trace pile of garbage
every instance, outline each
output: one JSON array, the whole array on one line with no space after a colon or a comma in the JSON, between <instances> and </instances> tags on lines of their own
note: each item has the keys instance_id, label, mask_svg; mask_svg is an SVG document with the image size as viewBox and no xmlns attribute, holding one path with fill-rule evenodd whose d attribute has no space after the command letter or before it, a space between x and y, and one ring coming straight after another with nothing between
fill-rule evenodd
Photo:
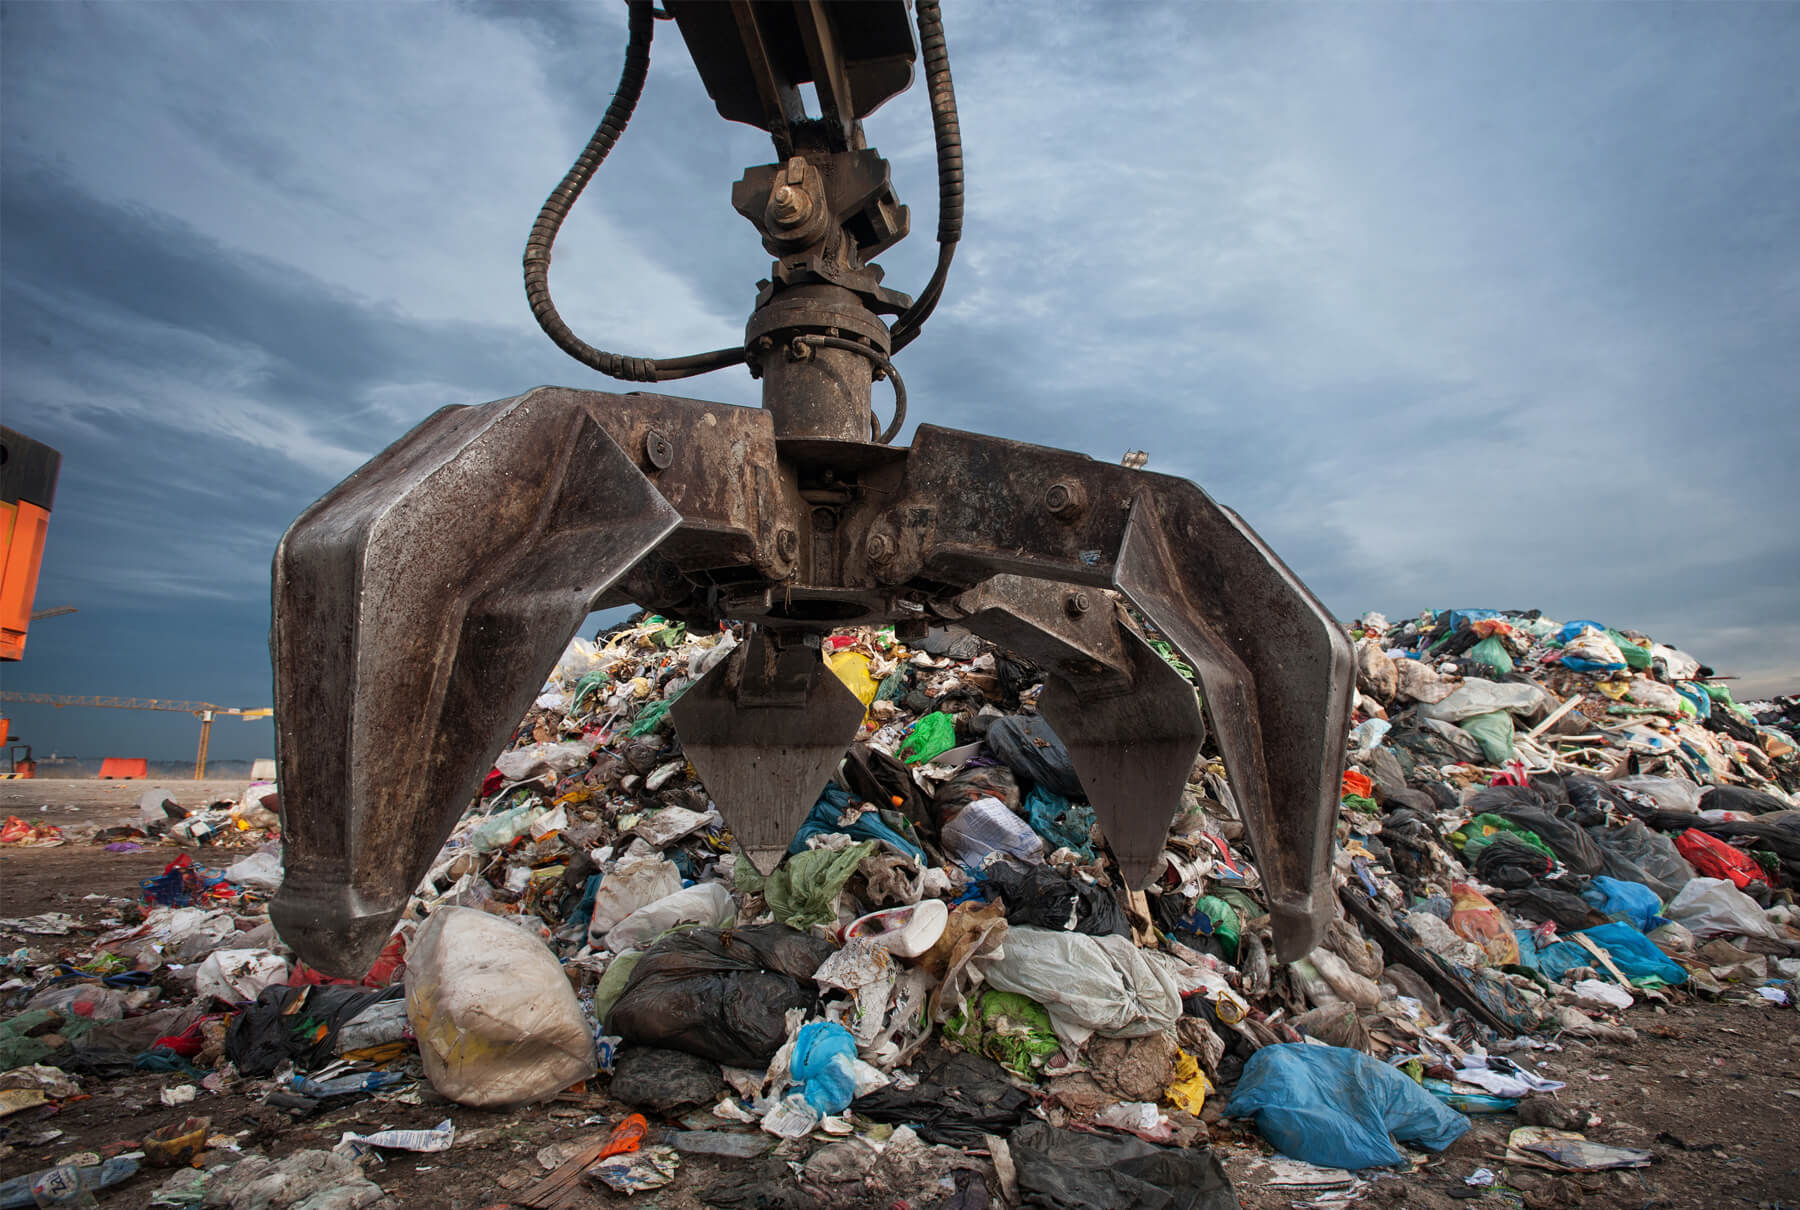
<instances>
[{"instance_id":1,"label":"pile of garbage","mask_svg":"<svg viewBox=\"0 0 1800 1210\"><path fill-rule=\"evenodd\" d=\"M172 864L131 917L75 955L25 921L0 921L26 941L7 957L0 1085L10 1107L54 1101L72 1081L143 1069L191 1072L200 1090L247 1089L296 1111L347 1096L388 1096L424 1081L434 1096L472 1107L533 1105L584 1083L628 1111L513 1201L553 1207L585 1184L633 1194L678 1180L684 1155L741 1160L695 1196L706 1205L1237 1206L1219 1154L1254 1147L1349 1176L1453 1145L1474 1113L1504 1112L1562 1086L1535 1070L1532 1055L1563 1035L1629 1041L1634 1006L1703 997L1792 1012L1800 969L1800 709L1793 698L1745 704L1693 657L1629 631L1511 611L1451 610L1392 625L1376 613L1356 621L1357 691L1332 869L1340 909L1321 945L1294 963L1276 962L1260 879L1222 762L1202 751L1150 886L1124 887L1064 746L1033 708L1043 679L1034 665L953 628L904 645L891 630L847 629L823 641L828 665L868 708L862 733L770 875L739 852L674 736L669 706L740 639L648 616L572 645L422 883L381 959L357 984L291 962L258 906L281 876L272 848L210 873ZM1574 1171L1649 1161L1566 1130L1524 1124L1511 1145L1537 1165ZM323 1165L387 1148L448 1149L456 1131L346 1135ZM210 1150L204 1123L192 1139L195 1189L230 1189L249 1159ZM160 825L171 843L197 843L186 820Z\"/></svg>"}]
</instances>

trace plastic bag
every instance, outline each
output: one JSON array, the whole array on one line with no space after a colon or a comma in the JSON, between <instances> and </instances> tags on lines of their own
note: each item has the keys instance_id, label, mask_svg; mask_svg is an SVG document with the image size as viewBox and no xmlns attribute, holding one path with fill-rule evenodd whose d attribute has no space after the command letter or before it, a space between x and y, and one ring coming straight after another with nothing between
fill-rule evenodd
<instances>
[{"instance_id":1,"label":"plastic bag","mask_svg":"<svg viewBox=\"0 0 1800 1210\"><path fill-rule=\"evenodd\" d=\"M1180 991L1165 955L1137 948L1127 937L1099 937L1019 925L1008 929L1000 952L976 960L989 985L1026 996L1045 1006L1060 1038L1077 1046L1095 1032L1107 1037L1138 1037L1171 1029L1182 1011Z\"/></svg>"},{"instance_id":2,"label":"plastic bag","mask_svg":"<svg viewBox=\"0 0 1800 1210\"><path fill-rule=\"evenodd\" d=\"M908 766L925 763L955 746L956 742L954 721L951 715L941 712L933 712L919 719L900 746L897 754Z\"/></svg>"},{"instance_id":3,"label":"plastic bag","mask_svg":"<svg viewBox=\"0 0 1800 1210\"><path fill-rule=\"evenodd\" d=\"M682 880L679 868L674 863L654 854L622 857L612 869L605 872L596 893L589 923L589 944L596 949L604 948L607 934L634 911L682 890Z\"/></svg>"},{"instance_id":4,"label":"plastic bag","mask_svg":"<svg viewBox=\"0 0 1800 1210\"><path fill-rule=\"evenodd\" d=\"M855 1071L856 1049L855 1039L843 1026L833 1022L805 1024L796 1035L788 1071L808 1105L821 1114L837 1114L848 1108L855 1096Z\"/></svg>"},{"instance_id":5,"label":"plastic bag","mask_svg":"<svg viewBox=\"0 0 1800 1210\"><path fill-rule=\"evenodd\" d=\"M1014 715L995 720L986 733L986 747L1021 780L1048 789L1073 800L1087 801L1088 797L1077 776L1065 745L1040 715Z\"/></svg>"},{"instance_id":6,"label":"plastic bag","mask_svg":"<svg viewBox=\"0 0 1800 1210\"><path fill-rule=\"evenodd\" d=\"M202 1003L212 997L230 1005L255 1000L264 988L287 981L289 970L287 961L265 949L222 949L211 952L195 973L195 990Z\"/></svg>"},{"instance_id":7,"label":"plastic bag","mask_svg":"<svg viewBox=\"0 0 1800 1210\"><path fill-rule=\"evenodd\" d=\"M1695 877L1695 871L1666 837L1651 831L1640 821L1634 819L1617 828L1595 826L1585 829L1603 853L1606 874L1619 879L1641 883L1648 887L1667 903Z\"/></svg>"},{"instance_id":8,"label":"plastic bag","mask_svg":"<svg viewBox=\"0 0 1800 1210\"><path fill-rule=\"evenodd\" d=\"M1027 863L1041 863L1044 859L1044 841L1025 821L1011 811L999 799L983 798L964 805L940 827L940 840L945 853L954 860L968 868L978 868L991 854L1000 853Z\"/></svg>"},{"instance_id":9,"label":"plastic bag","mask_svg":"<svg viewBox=\"0 0 1800 1210\"><path fill-rule=\"evenodd\" d=\"M1454 691L1438 702L1421 704L1416 712L1420 717L1455 723L1480 715L1501 711L1517 714L1531 714L1543 707L1549 700L1544 691L1531 684L1502 683L1471 677L1465 679Z\"/></svg>"},{"instance_id":10,"label":"plastic bag","mask_svg":"<svg viewBox=\"0 0 1800 1210\"><path fill-rule=\"evenodd\" d=\"M1629 791L1649 797L1659 809L1695 813L1699 811L1705 788L1685 779L1639 775L1615 779L1611 784L1615 788Z\"/></svg>"},{"instance_id":11,"label":"plastic bag","mask_svg":"<svg viewBox=\"0 0 1800 1210\"><path fill-rule=\"evenodd\" d=\"M98 984L80 983L57 984L37 993L24 1006L24 1011L46 1009L55 1011L67 1018L98 1021L115 1021L123 1018L127 1002L125 992Z\"/></svg>"},{"instance_id":12,"label":"plastic bag","mask_svg":"<svg viewBox=\"0 0 1800 1210\"><path fill-rule=\"evenodd\" d=\"M1451 888L1453 910L1450 920L1451 928L1464 939L1481 946L1489 962L1495 965L1513 965L1519 961L1519 949L1504 915L1486 896L1467 883L1454 883Z\"/></svg>"},{"instance_id":13,"label":"plastic bag","mask_svg":"<svg viewBox=\"0 0 1800 1210\"><path fill-rule=\"evenodd\" d=\"M616 953L644 948L668 931L684 924L697 924L709 927L725 927L735 919L737 910L729 890L718 882L707 882L683 889L634 911L606 934L606 947Z\"/></svg>"},{"instance_id":14,"label":"plastic bag","mask_svg":"<svg viewBox=\"0 0 1800 1210\"><path fill-rule=\"evenodd\" d=\"M869 674L870 658L854 648L829 653L825 658L826 664L866 708L874 701L880 686Z\"/></svg>"},{"instance_id":15,"label":"plastic bag","mask_svg":"<svg viewBox=\"0 0 1800 1210\"><path fill-rule=\"evenodd\" d=\"M435 1091L464 1105L508 1106L544 1099L595 1072L593 1038L580 1004L555 956L534 936L508 921L472 908L447 908L436 911L421 929L408 957L405 986L409 1022L418 1041L425 1072Z\"/></svg>"},{"instance_id":16,"label":"plastic bag","mask_svg":"<svg viewBox=\"0 0 1800 1210\"><path fill-rule=\"evenodd\" d=\"M1647 933L1667 922L1660 914L1663 905L1656 893L1643 884L1598 875L1581 894L1582 899L1605 915L1621 917L1640 931Z\"/></svg>"},{"instance_id":17,"label":"plastic bag","mask_svg":"<svg viewBox=\"0 0 1800 1210\"><path fill-rule=\"evenodd\" d=\"M1035 784L1024 798L1023 812L1030 825L1044 840L1048 849L1066 848L1090 861L1095 855L1090 835L1097 819L1092 807L1085 803L1075 803L1063 795Z\"/></svg>"},{"instance_id":18,"label":"plastic bag","mask_svg":"<svg viewBox=\"0 0 1800 1210\"><path fill-rule=\"evenodd\" d=\"M788 851L795 854L805 851L812 836L841 832L859 841L876 841L886 848L920 862L925 861L925 851L907 832L911 830L908 822L891 811L885 817L878 811L856 810L856 804L849 792L835 785L828 785L795 834ZM852 818L848 824L839 822L848 815Z\"/></svg>"},{"instance_id":19,"label":"plastic bag","mask_svg":"<svg viewBox=\"0 0 1800 1210\"><path fill-rule=\"evenodd\" d=\"M636 961L625 989L606 1016L606 1030L628 1041L686 1051L729 1066L764 1068L787 1037L785 1013L794 1008L810 1010L817 999L811 976L834 949L830 943L775 923L730 930L695 929L666 936Z\"/></svg>"},{"instance_id":20,"label":"plastic bag","mask_svg":"<svg viewBox=\"0 0 1800 1210\"><path fill-rule=\"evenodd\" d=\"M1500 764L1512 759L1514 754L1514 730L1512 714L1503 711L1497 711L1467 718L1459 725L1467 733L1475 738L1488 762L1492 764Z\"/></svg>"},{"instance_id":21,"label":"plastic bag","mask_svg":"<svg viewBox=\"0 0 1800 1210\"><path fill-rule=\"evenodd\" d=\"M1670 919L1683 925L1697 937L1705 938L1746 934L1774 938L1780 938L1780 932L1770 923L1756 903L1728 879L1697 877L1688 882L1668 904L1663 913Z\"/></svg>"},{"instance_id":22,"label":"plastic bag","mask_svg":"<svg viewBox=\"0 0 1800 1210\"><path fill-rule=\"evenodd\" d=\"M1768 876L1753 858L1741 850L1698 829L1690 828L1674 839L1675 847L1696 871L1707 877L1728 879L1740 890L1753 882L1768 883Z\"/></svg>"},{"instance_id":23,"label":"plastic bag","mask_svg":"<svg viewBox=\"0 0 1800 1210\"><path fill-rule=\"evenodd\" d=\"M572 741L556 743L538 743L505 752L495 759L494 767L508 780L516 782L539 776L547 772L563 777L586 764L593 745L587 742Z\"/></svg>"},{"instance_id":24,"label":"plastic bag","mask_svg":"<svg viewBox=\"0 0 1800 1210\"><path fill-rule=\"evenodd\" d=\"M1479 642L1468 652L1467 659L1472 663L1492 669L1497 675L1508 675L1514 671L1514 662L1502 639L1497 635L1490 635Z\"/></svg>"},{"instance_id":25,"label":"plastic bag","mask_svg":"<svg viewBox=\"0 0 1800 1210\"><path fill-rule=\"evenodd\" d=\"M875 842L868 841L841 849L815 849L790 855L766 880L748 861L740 860L734 872L735 885L748 892L761 893L778 923L799 930L838 922L838 904L842 889L864 860L878 851Z\"/></svg>"},{"instance_id":26,"label":"plastic bag","mask_svg":"<svg viewBox=\"0 0 1800 1210\"><path fill-rule=\"evenodd\" d=\"M1065 876L1044 865L1023 866L1007 861L996 861L984 873L1006 902L1008 923L1097 935L1131 936L1131 925L1113 895L1097 886ZM1235 922L1235 913L1220 902Z\"/></svg>"},{"instance_id":27,"label":"plastic bag","mask_svg":"<svg viewBox=\"0 0 1800 1210\"><path fill-rule=\"evenodd\" d=\"M858 1098L851 1106L856 1115L878 1122L911 1124L920 1139L928 1143L962 1147L982 1147L984 1134L1008 1135L1026 1119L1034 1097L1010 1083L1000 1066L988 1058L959 1052L935 1065L912 1088L885 1087Z\"/></svg>"},{"instance_id":28,"label":"plastic bag","mask_svg":"<svg viewBox=\"0 0 1800 1210\"><path fill-rule=\"evenodd\" d=\"M225 1054L243 1075L267 1076L286 1062L301 1070L312 1069L333 1053L338 1030L378 1002L398 996L398 989L371 990L360 986L314 985L295 987L276 985L263 988L252 1005L233 1016L225 1037Z\"/></svg>"},{"instance_id":29,"label":"plastic bag","mask_svg":"<svg viewBox=\"0 0 1800 1210\"><path fill-rule=\"evenodd\" d=\"M235 862L224 870L224 876L229 882L255 890L271 893L279 889L283 879L283 868L282 857L279 851L253 853Z\"/></svg>"},{"instance_id":30,"label":"plastic bag","mask_svg":"<svg viewBox=\"0 0 1800 1210\"><path fill-rule=\"evenodd\" d=\"M1035 1072L1062 1049L1046 1009L1031 998L989 987L980 989L967 1003L963 1011L952 1014L944 1023L944 1040L993 1059L1025 1079L1035 1079Z\"/></svg>"},{"instance_id":31,"label":"plastic bag","mask_svg":"<svg viewBox=\"0 0 1800 1210\"><path fill-rule=\"evenodd\" d=\"M1469 1129L1468 1120L1447 1107L1403 1073L1354 1050L1328 1046L1282 1043L1261 1048L1251 1056L1225 1110L1230 1117L1254 1116L1260 1133L1283 1154L1316 1165L1354 1170L1406 1162L1392 1138L1413 1142L1432 1150L1443 1150Z\"/></svg>"},{"instance_id":32,"label":"plastic bag","mask_svg":"<svg viewBox=\"0 0 1800 1210\"><path fill-rule=\"evenodd\" d=\"M1686 980L1686 971L1671 960L1648 938L1625 922L1610 922L1575 934L1587 937L1603 948L1620 971L1634 983L1653 983L1680 984ZM1595 967L1600 964L1593 952L1574 940L1564 940L1539 948L1528 930L1519 930L1516 935L1521 951L1521 964L1538 970L1553 981L1560 981L1570 971L1579 967Z\"/></svg>"}]
</instances>

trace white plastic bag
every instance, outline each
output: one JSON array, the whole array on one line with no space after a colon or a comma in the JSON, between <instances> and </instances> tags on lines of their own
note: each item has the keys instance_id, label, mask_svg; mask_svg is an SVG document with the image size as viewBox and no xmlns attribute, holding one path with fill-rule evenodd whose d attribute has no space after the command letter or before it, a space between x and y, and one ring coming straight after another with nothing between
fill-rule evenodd
<instances>
[{"instance_id":1,"label":"white plastic bag","mask_svg":"<svg viewBox=\"0 0 1800 1210\"><path fill-rule=\"evenodd\" d=\"M606 948L618 954L630 949L642 949L671 929L683 924L696 924L708 927L726 927L736 919L737 909L727 888L718 882L706 882L682 889L633 911L606 933Z\"/></svg>"},{"instance_id":2,"label":"white plastic bag","mask_svg":"<svg viewBox=\"0 0 1800 1210\"><path fill-rule=\"evenodd\" d=\"M408 954L405 980L407 1015L418 1042L427 1078L437 1092L464 1105L506 1106L541 1100L596 1072L593 1038L580 1004L555 956L536 938L510 922L473 908L441 908L428 919Z\"/></svg>"},{"instance_id":3,"label":"white plastic bag","mask_svg":"<svg viewBox=\"0 0 1800 1210\"><path fill-rule=\"evenodd\" d=\"M1747 934L1779 939L1780 933L1764 915L1761 908L1728 880L1699 877L1689 881L1664 910L1664 915L1683 925L1697 937L1702 938Z\"/></svg>"},{"instance_id":4,"label":"white plastic bag","mask_svg":"<svg viewBox=\"0 0 1800 1210\"><path fill-rule=\"evenodd\" d=\"M1501 683L1471 677L1465 679L1453 692L1439 701L1420 705L1417 712L1420 717L1455 723L1480 715L1501 711L1522 715L1534 714L1548 702L1547 695L1535 685L1518 683Z\"/></svg>"},{"instance_id":5,"label":"white plastic bag","mask_svg":"<svg viewBox=\"0 0 1800 1210\"><path fill-rule=\"evenodd\" d=\"M272 892L280 888L283 878L283 868L282 857L279 851L253 853L239 860L225 869L224 875L226 879L238 885L264 892Z\"/></svg>"},{"instance_id":6,"label":"white plastic bag","mask_svg":"<svg viewBox=\"0 0 1800 1210\"><path fill-rule=\"evenodd\" d=\"M265 949L220 949L210 953L195 973L195 990L202 1003L211 998L230 1004L254 1001L264 988L285 982L289 974L288 961Z\"/></svg>"},{"instance_id":7,"label":"white plastic bag","mask_svg":"<svg viewBox=\"0 0 1800 1210\"><path fill-rule=\"evenodd\" d=\"M1653 801L1658 809L1697 813L1705 788L1685 779L1642 775L1615 778L1611 784L1615 787L1643 795Z\"/></svg>"},{"instance_id":8,"label":"white plastic bag","mask_svg":"<svg viewBox=\"0 0 1800 1210\"><path fill-rule=\"evenodd\" d=\"M495 760L494 766L507 780L516 782L539 776L547 771L559 776L567 774L585 764L592 749L592 744L579 741L554 743L536 743L503 753Z\"/></svg>"},{"instance_id":9,"label":"white plastic bag","mask_svg":"<svg viewBox=\"0 0 1800 1210\"><path fill-rule=\"evenodd\" d=\"M606 935L634 911L682 890L682 881L679 868L657 854L628 854L604 872L597 892L590 921L589 943L594 949L606 948Z\"/></svg>"},{"instance_id":10,"label":"white plastic bag","mask_svg":"<svg viewBox=\"0 0 1800 1210\"><path fill-rule=\"evenodd\" d=\"M1060 1039L1078 1046L1095 1032L1107 1037L1140 1037L1172 1029L1182 1010L1180 991L1167 955L1137 948L1128 937L1099 937L1027 926L1009 927L999 953L975 960L987 982L998 989L1028 996L1044 1006Z\"/></svg>"}]
</instances>

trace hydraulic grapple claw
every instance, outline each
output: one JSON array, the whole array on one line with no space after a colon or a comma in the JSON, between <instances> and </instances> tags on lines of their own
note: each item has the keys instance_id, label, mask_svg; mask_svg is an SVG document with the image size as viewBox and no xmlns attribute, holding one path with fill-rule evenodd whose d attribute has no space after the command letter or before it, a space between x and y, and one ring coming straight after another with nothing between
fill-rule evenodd
<instances>
[{"instance_id":1,"label":"hydraulic grapple claw","mask_svg":"<svg viewBox=\"0 0 1800 1210\"><path fill-rule=\"evenodd\" d=\"M587 610L634 602L697 625L748 623L744 649L693 685L671 710L689 759L759 868L778 857L855 732L862 705L818 660L818 637L837 626L950 618L1037 659L1049 676L1040 707L1064 740L1130 885L1150 877L1209 719L1257 857L1282 957L1304 954L1322 935L1331 906L1330 854L1351 692L1351 650L1346 634L1242 521L1190 483L1049 448L921 425L909 450L886 444L905 422L906 392L892 357L914 339L941 296L960 229L963 175L956 105L937 0L915 0L933 113L940 191L938 268L916 300L887 287L872 258L907 234L909 215L859 122L910 81L915 53L903 0L723 4L665 0L722 115L769 131L781 159L746 171L730 199L775 258L739 346L664 361L603 352L576 338L551 303L548 276L555 231L629 117L645 77L656 16L647 0L629 0L627 64L606 119L534 224L523 258L527 293L540 327L585 365L616 378L649 383L742 364L763 382L760 410L670 397L554 389L436 414L317 503L290 530L276 555L273 648L287 879L271 909L277 928L303 959L329 974L361 974ZM1115 590L1195 667L1205 706L1114 605ZM877 441L870 383L893 389L894 415ZM807 116L800 86L812 84L821 114Z\"/></svg>"}]
</instances>

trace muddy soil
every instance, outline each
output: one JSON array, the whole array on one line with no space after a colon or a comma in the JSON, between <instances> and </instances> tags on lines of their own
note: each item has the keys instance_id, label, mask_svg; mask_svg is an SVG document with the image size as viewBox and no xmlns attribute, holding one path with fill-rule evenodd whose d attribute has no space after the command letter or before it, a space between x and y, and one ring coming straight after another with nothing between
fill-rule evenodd
<instances>
[{"instance_id":1,"label":"muddy soil","mask_svg":"<svg viewBox=\"0 0 1800 1210\"><path fill-rule=\"evenodd\" d=\"M1586 1132L1595 1141L1652 1150L1657 1161L1646 1169L1587 1175L1558 1174L1506 1162L1502 1155L1514 1115L1477 1116L1462 1141L1408 1173L1377 1177L1357 1204L1418 1209L1580 1206L1589 1210L1713 1210L1720 1207L1800 1208L1800 1015L1791 1009L1679 1000L1667 1009L1636 1007L1625 1018L1641 1036L1632 1044L1562 1042L1562 1051L1537 1055L1543 1074L1568 1083L1558 1098L1599 1118ZM628 1111L606 1097L604 1078L586 1092L522 1111L486 1112L445 1103L423 1085L399 1098L368 1099L301 1119L260 1103L261 1086L200 1096L190 1105L163 1105L164 1091L193 1081L182 1074L146 1074L106 1081L83 1079L84 1099L16 1114L0 1122L0 1178L32 1171L75 1153L129 1151L148 1132L198 1112L211 1118L214 1134L233 1135L241 1149L279 1156L300 1148L331 1148L343 1132L456 1124L456 1143L449 1152L419 1156L396 1152L370 1167L370 1176L402 1205L462 1210L501 1206L544 1175L554 1146L592 1138ZM170 846L117 854L79 842L56 848L0 849L0 918L66 911L85 928L62 939L33 938L34 944L85 950L102 925L178 852ZM0 812L52 823L107 826L132 819L144 783L44 783L0 783ZM1272 1210L1302 1203L1312 1195L1261 1186L1250 1175L1263 1149L1253 1131L1215 1122L1214 1141L1246 1210ZM586 1191L578 1205L690 1210L734 1161L689 1155L671 1187L634 1197ZM167 1173L148 1170L100 1199L103 1206L142 1206ZM168 784L179 798L234 797L241 783ZM1498 1178L1492 1187L1469 1187L1465 1179L1485 1166ZM236 854L200 852L197 863L222 866ZM0 936L0 948L13 949L21 939Z\"/></svg>"}]
</instances>

